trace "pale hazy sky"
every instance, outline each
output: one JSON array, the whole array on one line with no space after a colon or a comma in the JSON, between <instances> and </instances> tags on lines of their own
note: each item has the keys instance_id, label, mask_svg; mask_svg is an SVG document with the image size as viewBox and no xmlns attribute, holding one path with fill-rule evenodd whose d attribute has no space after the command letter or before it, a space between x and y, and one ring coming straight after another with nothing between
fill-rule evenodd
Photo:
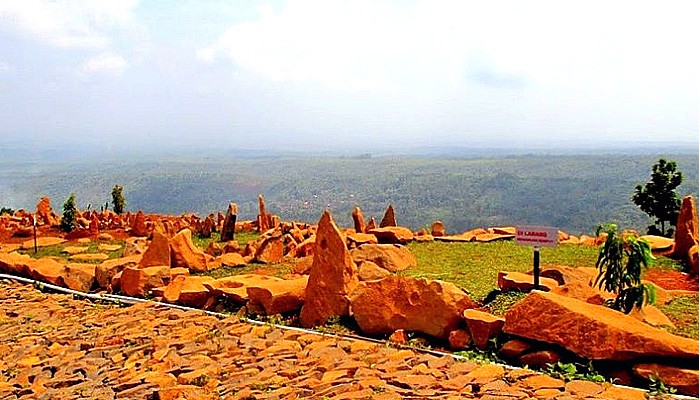
<instances>
[{"instance_id":1,"label":"pale hazy sky","mask_svg":"<svg viewBox=\"0 0 700 400\"><path fill-rule=\"evenodd\" d=\"M405 146L561 144L587 145L600 142L697 141L700 100L699 4L693 1L384 1L276 1L0 0L0 137L51 143L66 141L116 147L191 146L285 149L400 147Z\"/></svg>"}]
</instances>

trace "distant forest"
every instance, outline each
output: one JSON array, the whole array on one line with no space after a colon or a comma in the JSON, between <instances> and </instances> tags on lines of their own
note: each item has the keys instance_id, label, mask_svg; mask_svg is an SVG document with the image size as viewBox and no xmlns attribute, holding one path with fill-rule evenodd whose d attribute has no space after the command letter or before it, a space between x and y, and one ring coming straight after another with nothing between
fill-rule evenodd
<instances>
[{"instance_id":1,"label":"distant forest","mask_svg":"<svg viewBox=\"0 0 700 400\"><path fill-rule=\"evenodd\" d=\"M444 222L449 233L455 233L478 227L521 224L544 224L554 226L574 234L591 233L602 222L618 222L622 227L643 230L653 221L630 201L635 185L649 180L652 165L661 157L676 161L685 178L678 194L698 196L698 154L611 155L523 155L506 157L452 158L438 156L424 157L343 157L221 158L173 157L157 160L144 158L80 163L0 160L0 206L33 209L41 195L51 196L53 209L60 215L62 203L72 191L76 193L79 207L97 209L111 201L110 192L115 183L123 186L127 210L169 214L225 212L228 202L239 204L239 219L254 219L257 213L257 195L264 194L269 210L287 220L316 222L324 208L329 208L342 226L351 226L350 212L358 204L367 217L381 218L386 207L393 203L399 223L417 230L439 219Z\"/></svg>"}]
</instances>

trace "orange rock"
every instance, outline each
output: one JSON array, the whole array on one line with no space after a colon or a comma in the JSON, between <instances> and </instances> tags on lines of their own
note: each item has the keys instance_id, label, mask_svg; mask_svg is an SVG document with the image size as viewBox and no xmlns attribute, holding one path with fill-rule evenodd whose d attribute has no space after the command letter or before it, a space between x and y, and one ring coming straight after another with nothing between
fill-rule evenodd
<instances>
[{"instance_id":1,"label":"orange rock","mask_svg":"<svg viewBox=\"0 0 700 400\"><path fill-rule=\"evenodd\" d=\"M408 268L417 266L417 262L415 257L407 247L396 244L365 244L349 252L356 264L358 264L364 261L370 261L383 268L391 272L396 272L404 270Z\"/></svg>"},{"instance_id":2,"label":"orange rock","mask_svg":"<svg viewBox=\"0 0 700 400\"><path fill-rule=\"evenodd\" d=\"M697 243L696 245L692 246L688 251L687 257L690 267L689 273L697 277L699 268L699 247Z\"/></svg>"},{"instance_id":3,"label":"orange rock","mask_svg":"<svg viewBox=\"0 0 700 400\"><path fill-rule=\"evenodd\" d=\"M28 268L28 272L31 277L38 280L61 286L65 286L63 281L63 277L65 273L65 265L51 258L42 258L33 260L27 264Z\"/></svg>"},{"instance_id":4,"label":"orange rock","mask_svg":"<svg viewBox=\"0 0 700 400\"><path fill-rule=\"evenodd\" d=\"M206 276L195 276L177 275L165 288L163 294L163 299L167 302L180 304L196 308L201 308L207 301L211 295L209 289L203 284L214 282L214 278Z\"/></svg>"},{"instance_id":5,"label":"orange rock","mask_svg":"<svg viewBox=\"0 0 700 400\"><path fill-rule=\"evenodd\" d=\"M516 227L512 226L507 226L503 227L493 227L489 229L490 233L492 233L500 235L512 235L512 236L516 235L517 229Z\"/></svg>"},{"instance_id":6,"label":"orange rock","mask_svg":"<svg viewBox=\"0 0 700 400\"><path fill-rule=\"evenodd\" d=\"M411 230L404 227L392 226L378 228L372 229L367 232L374 235L377 237L379 243L388 244L405 244L413 240L413 234Z\"/></svg>"},{"instance_id":7,"label":"orange rock","mask_svg":"<svg viewBox=\"0 0 700 400\"><path fill-rule=\"evenodd\" d=\"M40 200L37 205L37 211L36 213L39 219L37 221L37 225L57 225L59 221L58 220L53 211L50 204L50 198L47 196L43 196Z\"/></svg>"},{"instance_id":8,"label":"orange rock","mask_svg":"<svg viewBox=\"0 0 700 400\"><path fill-rule=\"evenodd\" d=\"M202 283L205 287L215 294L226 297L238 303L244 303L249 300L247 288L253 286L263 287L273 282L282 281L282 279L266 275L252 274L246 274L242 275L235 275L218 279L212 282L208 282Z\"/></svg>"},{"instance_id":9,"label":"orange rock","mask_svg":"<svg viewBox=\"0 0 700 400\"><path fill-rule=\"evenodd\" d=\"M196 247L192 241L190 229L183 229L174 236L170 242L171 266L174 267L184 267L196 272L207 271L208 267L208 261L212 260L211 256L207 255Z\"/></svg>"},{"instance_id":10,"label":"orange rock","mask_svg":"<svg viewBox=\"0 0 700 400\"><path fill-rule=\"evenodd\" d=\"M137 268L126 267L122 271L119 285L122 292L130 296L143 296L148 293L151 289L162 286L170 279L170 267L166 266L153 266L155 267Z\"/></svg>"},{"instance_id":11,"label":"orange rock","mask_svg":"<svg viewBox=\"0 0 700 400\"><path fill-rule=\"evenodd\" d=\"M638 364L633 366L633 371L635 375L647 381L650 376L658 377L667 387L672 387L678 390L681 394L698 397L699 393L698 389L699 385L699 375L697 369L687 369L666 365L652 363Z\"/></svg>"},{"instance_id":12,"label":"orange rock","mask_svg":"<svg viewBox=\"0 0 700 400\"><path fill-rule=\"evenodd\" d=\"M451 283L439 281L429 281L423 278L398 277L393 275L381 280L361 282L350 296L351 310L362 331L368 334L387 334L399 329L421 332L439 338L448 339L450 332L459 328L461 320L461 314L464 309L473 308L475 305L466 293Z\"/></svg>"},{"instance_id":13,"label":"orange rock","mask_svg":"<svg viewBox=\"0 0 700 400\"><path fill-rule=\"evenodd\" d=\"M531 349L532 345L522 340L518 339L513 339L504 343L499 350L499 355L503 357L511 359L519 357Z\"/></svg>"},{"instance_id":14,"label":"orange rock","mask_svg":"<svg viewBox=\"0 0 700 400\"><path fill-rule=\"evenodd\" d=\"M136 268L142 256L137 254L130 256L108 260L107 260L97 265L95 269L95 277L99 286L103 288L109 288L112 277L123 270L124 268L129 267Z\"/></svg>"},{"instance_id":15,"label":"orange rock","mask_svg":"<svg viewBox=\"0 0 700 400\"><path fill-rule=\"evenodd\" d=\"M261 233L265 232L270 229L269 219L266 210L266 206L264 198L262 194L258 195L259 210L259 214L257 219L258 223L258 228Z\"/></svg>"},{"instance_id":16,"label":"orange rock","mask_svg":"<svg viewBox=\"0 0 700 400\"><path fill-rule=\"evenodd\" d=\"M534 276L518 272L508 271L499 271L498 276L498 286L504 292L513 290L526 292L534 289ZM558 286L559 286L558 282L552 279L540 276L539 281L540 290L548 291Z\"/></svg>"},{"instance_id":17,"label":"orange rock","mask_svg":"<svg viewBox=\"0 0 700 400\"><path fill-rule=\"evenodd\" d=\"M488 347L489 341L497 337L501 334L505 319L488 313L473 309L465 309L462 316L465 318L467 327L470 333L472 339L477 348L484 350Z\"/></svg>"},{"instance_id":18,"label":"orange rock","mask_svg":"<svg viewBox=\"0 0 700 400\"><path fill-rule=\"evenodd\" d=\"M369 233L369 231L370 231L377 228L375 219L373 218L375 217L371 217L365 228L365 233Z\"/></svg>"},{"instance_id":19,"label":"orange rock","mask_svg":"<svg viewBox=\"0 0 700 400\"><path fill-rule=\"evenodd\" d=\"M655 327L660 326L675 327L671 320L657 308L652 305L648 305L640 309L635 307L628 315L634 318L647 324Z\"/></svg>"},{"instance_id":20,"label":"orange rock","mask_svg":"<svg viewBox=\"0 0 700 400\"><path fill-rule=\"evenodd\" d=\"M371 234L365 233L358 233L352 232L345 235L349 245L353 245L356 247L366 244L377 244L378 242L377 237Z\"/></svg>"},{"instance_id":21,"label":"orange rock","mask_svg":"<svg viewBox=\"0 0 700 400\"><path fill-rule=\"evenodd\" d=\"M431 235L434 237L438 237L445 236L446 234L445 226L442 222L438 220L433 223L431 227Z\"/></svg>"},{"instance_id":22,"label":"orange rock","mask_svg":"<svg viewBox=\"0 0 700 400\"><path fill-rule=\"evenodd\" d=\"M95 283L96 269L96 265L76 263L70 263L65 266L65 271L63 275L63 281L66 287L75 290L83 292L89 292Z\"/></svg>"},{"instance_id":23,"label":"orange rock","mask_svg":"<svg viewBox=\"0 0 700 400\"><path fill-rule=\"evenodd\" d=\"M462 350L468 347L471 342L471 338L468 332L462 329L458 329L450 332L448 339L450 345L450 349L455 350Z\"/></svg>"},{"instance_id":24,"label":"orange rock","mask_svg":"<svg viewBox=\"0 0 700 400\"><path fill-rule=\"evenodd\" d=\"M573 283L579 283L585 285L592 285L594 282L598 274L598 269L591 267L573 267L557 265L548 265L540 267L540 276L550 278L556 280L559 285L563 285ZM530 270L527 274L532 275L534 271Z\"/></svg>"},{"instance_id":25,"label":"orange rock","mask_svg":"<svg viewBox=\"0 0 700 400\"><path fill-rule=\"evenodd\" d=\"M597 305L603 305L606 300L616 298L613 293L602 291L587 284L576 281L571 283L556 287L551 290L551 292L559 295L577 299L578 300Z\"/></svg>"},{"instance_id":26,"label":"orange rock","mask_svg":"<svg viewBox=\"0 0 700 400\"><path fill-rule=\"evenodd\" d=\"M649 326L627 315L602 306L597 306L551 293L534 291L510 309L505 318L504 332L515 335L561 346L580 356L591 359L628 360L643 357L698 358L698 345L696 341L676 336Z\"/></svg>"},{"instance_id":27,"label":"orange rock","mask_svg":"<svg viewBox=\"0 0 700 400\"><path fill-rule=\"evenodd\" d=\"M380 267L376 264L370 261L362 261L358 267L358 276L360 281L369 281L382 279L392 274L385 269Z\"/></svg>"},{"instance_id":28,"label":"orange rock","mask_svg":"<svg viewBox=\"0 0 700 400\"><path fill-rule=\"evenodd\" d=\"M313 262L306 291L306 301L301 311L300 318L301 325L307 328L322 325L332 316L341 316L348 315L348 294L354 289L358 282L358 275L357 268L346 246L345 241L337 227L329 211L324 212L318 224L316 236L316 248Z\"/></svg>"},{"instance_id":29,"label":"orange rock","mask_svg":"<svg viewBox=\"0 0 700 400\"><path fill-rule=\"evenodd\" d=\"M640 236L638 239L643 240L650 244L652 252L662 252L670 250L674 244L674 240L666 237L651 235Z\"/></svg>"},{"instance_id":30,"label":"orange rock","mask_svg":"<svg viewBox=\"0 0 700 400\"><path fill-rule=\"evenodd\" d=\"M307 256L298 259L292 271L294 274L303 275L307 275L310 273L313 262L313 256Z\"/></svg>"},{"instance_id":31,"label":"orange rock","mask_svg":"<svg viewBox=\"0 0 700 400\"><path fill-rule=\"evenodd\" d=\"M148 236L149 233L147 228L145 216L143 212L140 209L135 216L130 228L131 228L131 235L133 236L144 237Z\"/></svg>"},{"instance_id":32,"label":"orange rock","mask_svg":"<svg viewBox=\"0 0 700 400\"><path fill-rule=\"evenodd\" d=\"M192 385L177 385L166 388L162 388L157 391L157 398L161 400L181 400L185 399L200 400L205 400L212 399L219 396L214 396L208 393L207 389Z\"/></svg>"},{"instance_id":33,"label":"orange rock","mask_svg":"<svg viewBox=\"0 0 700 400\"><path fill-rule=\"evenodd\" d=\"M515 235L502 234L490 233L486 233L482 234L474 236L474 241L483 243L487 243L497 241L511 240L515 238Z\"/></svg>"},{"instance_id":34,"label":"orange rock","mask_svg":"<svg viewBox=\"0 0 700 400\"><path fill-rule=\"evenodd\" d=\"M676 225L676 230L674 238L675 245L673 251L673 257L677 259L684 259L687 255L689 250L694 246L698 244L699 236L698 231L699 227L698 222L698 213L695 201L692 195L683 197Z\"/></svg>"},{"instance_id":35,"label":"orange rock","mask_svg":"<svg viewBox=\"0 0 700 400\"><path fill-rule=\"evenodd\" d=\"M270 281L262 285L251 285L247 286L247 294L252 306L261 305L267 315L271 315L296 311L298 311L304 303L306 288L309 278L307 275L300 278L290 280Z\"/></svg>"},{"instance_id":36,"label":"orange rock","mask_svg":"<svg viewBox=\"0 0 700 400\"><path fill-rule=\"evenodd\" d=\"M225 253L219 257L219 261L222 266L227 267L239 267L247 265L243 256L238 253Z\"/></svg>"},{"instance_id":37,"label":"orange rock","mask_svg":"<svg viewBox=\"0 0 700 400\"><path fill-rule=\"evenodd\" d=\"M503 367L495 364L486 364L478 367L467 374L466 377L467 382L473 384L483 385L487 383L502 379L505 375L505 371Z\"/></svg>"},{"instance_id":38,"label":"orange rock","mask_svg":"<svg viewBox=\"0 0 700 400\"><path fill-rule=\"evenodd\" d=\"M254 257L254 261L262 263L275 263L280 261L284 255L284 245L282 241L282 237L276 236L265 238L260 246L256 250Z\"/></svg>"},{"instance_id":39,"label":"orange rock","mask_svg":"<svg viewBox=\"0 0 700 400\"><path fill-rule=\"evenodd\" d=\"M76 254L69 257L69 260L74 261L85 261L83 262L101 261L99 262L109 259L109 256L103 253L85 253L81 254Z\"/></svg>"},{"instance_id":40,"label":"orange rock","mask_svg":"<svg viewBox=\"0 0 700 400\"><path fill-rule=\"evenodd\" d=\"M160 233L154 231L152 241L150 242L139 263L141 267L164 266L171 266L170 246L167 237Z\"/></svg>"},{"instance_id":41,"label":"orange rock","mask_svg":"<svg viewBox=\"0 0 700 400\"><path fill-rule=\"evenodd\" d=\"M379 225L380 228L391 227L396 227L397 225L396 219L395 217L395 213L392 205L390 204L387 208L383 217Z\"/></svg>"},{"instance_id":42,"label":"orange rock","mask_svg":"<svg viewBox=\"0 0 700 400\"><path fill-rule=\"evenodd\" d=\"M546 364L555 364L562 358L557 352L550 350L542 350L526 354L519 357L518 360L520 364L541 369L545 369L549 366Z\"/></svg>"},{"instance_id":43,"label":"orange rock","mask_svg":"<svg viewBox=\"0 0 700 400\"><path fill-rule=\"evenodd\" d=\"M12 274L25 275L29 275L29 266L34 260L28 255L15 252L9 253L0 253L0 271Z\"/></svg>"},{"instance_id":44,"label":"orange rock","mask_svg":"<svg viewBox=\"0 0 700 400\"><path fill-rule=\"evenodd\" d=\"M399 344L405 344L408 342L408 338L404 330L403 329L399 329L395 331L389 336L388 341L391 342Z\"/></svg>"},{"instance_id":45,"label":"orange rock","mask_svg":"<svg viewBox=\"0 0 700 400\"><path fill-rule=\"evenodd\" d=\"M362 211L359 206L355 206L352 212L352 217L354 225L355 232L358 233L364 233L365 231L366 225L364 217Z\"/></svg>"}]
</instances>

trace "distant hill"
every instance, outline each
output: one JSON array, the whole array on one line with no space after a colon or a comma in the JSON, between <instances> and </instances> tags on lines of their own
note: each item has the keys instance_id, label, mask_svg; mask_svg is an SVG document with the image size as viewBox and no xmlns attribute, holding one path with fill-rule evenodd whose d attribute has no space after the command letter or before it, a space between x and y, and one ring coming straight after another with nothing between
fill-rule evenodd
<instances>
[{"instance_id":1,"label":"distant hill","mask_svg":"<svg viewBox=\"0 0 700 400\"><path fill-rule=\"evenodd\" d=\"M240 207L240 218L253 219L257 212L257 194L265 194L269 210L287 219L316 222L325 207L329 207L341 225L351 226L350 212L355 205L361 206L365 215L380 219L387 204L394 204L399 223L415 229L430 225L435 219L443 220L449 233L463 231L474 227L510 224L547 224L575 233L592 232L599 223L615 221L623 226L643 230L652 221L629 201L635 185L648 181L652 164L662 157L677 161L686 178L678 193L698 195L698 155L643 152L638 154L574 155L523 154L512 156L373 156L369 154L339 157L304 157L300 156L268 157L251 152L234 155L176 154L166 157L144 156L82 161L72 156L68 162L59 157L23 159L17 157L0 159L0 206L33 209L40 196L49 195L57 212L70 192L75 192L80 207L97 209L110 200L111 187L115 184L123 185L128 209L170 214L195 212L201 215L225 210L229 201L236 201Z\"/></svg>"}]
</instances>

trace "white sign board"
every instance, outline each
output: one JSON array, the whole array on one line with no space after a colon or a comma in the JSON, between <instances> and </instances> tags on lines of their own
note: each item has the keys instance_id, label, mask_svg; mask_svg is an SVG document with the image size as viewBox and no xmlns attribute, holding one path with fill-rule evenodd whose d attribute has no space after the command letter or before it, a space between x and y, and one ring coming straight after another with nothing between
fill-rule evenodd
<instances>
[{"instance_id":1,"label":"white sign board","mask_svg":"<svg viewBox=\"0 0 700 400\"><path fill-rule=\"evenodd\" d=\"M556 247L558 239L558 229L556 228L544 226L518 226L516 229L516 243L522 245L537 246Z\"/></svg>"}]
</instances>

